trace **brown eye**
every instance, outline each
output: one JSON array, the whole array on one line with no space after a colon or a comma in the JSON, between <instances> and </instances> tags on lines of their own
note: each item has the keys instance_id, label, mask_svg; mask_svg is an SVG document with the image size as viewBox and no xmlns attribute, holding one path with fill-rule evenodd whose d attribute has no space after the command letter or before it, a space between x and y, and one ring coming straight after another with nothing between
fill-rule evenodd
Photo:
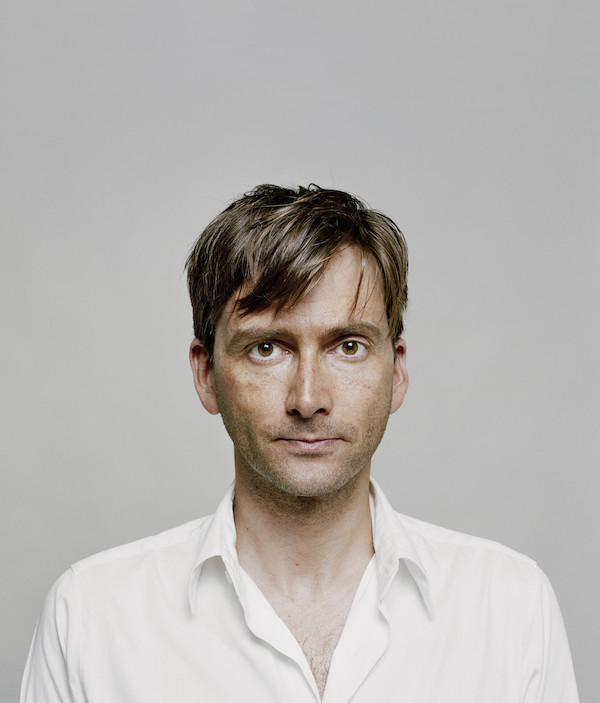
<instances>
[{"instance_id":1,"label":"brown eye","mask_svg":"<svg viewBox=\"0 0 600 703\"><path fill-rule=\"evenodd\" d=\"M263 357L270 357L273 352L274 348L272 343L262 343L258 344L256 348L259 355Z\"/></svg>"},{"instance_id":2,"label":"brown eye","mask_svg":"<svg viewBox=\"0 0 600 703\"><path fill-rule=\"evenodd\" d=\"M345 355L350 355L348 356L354 355L358 352L359 348L358 342L351 340L349 340L342 343L342 349Z\"/></svg>"},{"instance_id":3,"label":"brown eye","mask_svg":"<svg viewBox=\"0 0 600 703\"><path fill-rule=\"evenodd\" d=\"M256 363L273 363L282 359L287 352L278 344L274 342L261 342L254 345L248 352L248 357Z\"/></svg>"}]
</instances>

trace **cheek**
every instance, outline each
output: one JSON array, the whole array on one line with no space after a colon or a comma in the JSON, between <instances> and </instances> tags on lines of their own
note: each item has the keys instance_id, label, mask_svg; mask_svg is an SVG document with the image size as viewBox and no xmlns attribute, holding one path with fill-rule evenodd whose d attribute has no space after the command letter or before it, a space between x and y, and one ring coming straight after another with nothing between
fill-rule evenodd
<instances>
[{"instance_id":1,"label":"cheek","mask_svg":"<svg viewBox=\"0 0 600 703\"><path fill-rule=\"evenodd\" d=\"M219 373L215 373L215 388L221 414L236 418L240 423L249 424L264 411L275 408L274 402L277 395L277 391L272 379L258 377L254 374L229 373L226 368Z\"/></svg>"},{"instance_id":2,"label":"cheek","mask_svg":"<svg viewBox=\"0 0 600 703\"><path fill-rule=\"evenodd\" d=\"M393 383L393 372L391 368L382 372L381 368L375 368L369 373L363 372L337 375L336 381L338 401L346 403L357 409L374 408L384 408L389 411L391 403Z\"/></svg>"}]
</instances>

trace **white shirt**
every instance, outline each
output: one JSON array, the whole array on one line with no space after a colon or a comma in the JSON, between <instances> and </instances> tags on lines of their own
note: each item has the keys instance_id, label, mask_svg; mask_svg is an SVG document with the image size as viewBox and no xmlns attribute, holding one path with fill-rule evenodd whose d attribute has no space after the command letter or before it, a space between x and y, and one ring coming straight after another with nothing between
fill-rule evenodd
<instances>
[{"instance_id":1,"label":"white shirt","mask_svg":"<svg viewBox=\"0 0 600 703\"><path fill-rule=\"evenodd\" d=\"M238 562L232 509L233 485L213 515L143 540L100 553L73 565L50 590L36 629L23 680L20 703L184 703L213 702L306 703L320 700L317 686L299 644ZM323 703L373 703L399 701L410 703L576 703L578 699L566 636L558 605L548 580L533 561L501 545L435 526L395 513L377 485L371 483L375 554L362 578L332 659Z\"/></svg>"}]
</instances>

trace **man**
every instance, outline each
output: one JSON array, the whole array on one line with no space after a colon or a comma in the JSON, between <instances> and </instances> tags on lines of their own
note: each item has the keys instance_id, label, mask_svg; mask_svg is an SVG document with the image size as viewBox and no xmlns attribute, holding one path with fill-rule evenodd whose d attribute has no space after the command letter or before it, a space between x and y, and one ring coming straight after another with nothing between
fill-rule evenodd
<instances>
[{"instance_id":1,"label":"man","mask_svg":"<svg viewBox=\"0 0 600 703\"><path fill-rule=\"evenodd\" d=\"M393 222L347 194L332 190L259 186L223 211L199 237L187 263L195 336L189 351L196 391L208 412L221 415L234 447L235 483L213 515L154 537L99 554L75 565L52 587L37 628L25 674L21 701L28 703L80 702L303 701L406 701L412 703L575 703L577 695L564 627L550 584L533 561L500 545L430 525L396 514L370 476L370 460L385 430L388 416L402 405L408 382L402 316L407 301L405 240Z\"/></svg>"}]
</instances>

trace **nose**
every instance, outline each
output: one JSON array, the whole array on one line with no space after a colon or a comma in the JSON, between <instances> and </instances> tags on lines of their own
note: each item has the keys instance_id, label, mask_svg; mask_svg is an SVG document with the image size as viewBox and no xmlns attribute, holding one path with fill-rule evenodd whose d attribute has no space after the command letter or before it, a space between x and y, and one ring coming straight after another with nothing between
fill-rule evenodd
<instances>
[{"instance_id":1,"label":"nose","mask_svg":"<svg viewBox=\"0 0 600 703\"><path fill-rule=\"evenodd\" d=\"M291 375L286 404L286 410L290 414L304 418L309 418L318 413L327 414L331 411L332 399L330 384L326 370L322 366L317 358L312 357L297 360L297 362L290 371Z\"/></svg>"}]
</instances>

